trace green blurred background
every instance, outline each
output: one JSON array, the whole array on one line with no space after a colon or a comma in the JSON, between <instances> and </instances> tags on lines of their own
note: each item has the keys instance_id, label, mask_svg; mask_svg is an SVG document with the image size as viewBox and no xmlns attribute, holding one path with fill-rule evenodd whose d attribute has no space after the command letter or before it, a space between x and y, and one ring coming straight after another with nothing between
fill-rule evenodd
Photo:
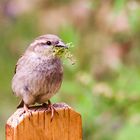
<instances>
[{"instance_id":1,"label":"green blurred background","mask_svg":"<svg viewBox=\"0 0 140 140\"><path fill-rule=\"evenodd\" d=\"M0 140L4 140L4 126L9 116L14 112L19 101L12 93L11 86L11 80L13 76L15 64L26 48L37 36L49 33L58 35L66 42L73 42L74 46L71 50L77 61L73 67L68 60L64 61L65 72L64 79L61 89L57 95L52 98L52 102L65 102L71 106L77 111L81 113L83 122L83 140L140 140L140 4L139 0L1 0L0 3Z\"/></svg>"}]
</instances>

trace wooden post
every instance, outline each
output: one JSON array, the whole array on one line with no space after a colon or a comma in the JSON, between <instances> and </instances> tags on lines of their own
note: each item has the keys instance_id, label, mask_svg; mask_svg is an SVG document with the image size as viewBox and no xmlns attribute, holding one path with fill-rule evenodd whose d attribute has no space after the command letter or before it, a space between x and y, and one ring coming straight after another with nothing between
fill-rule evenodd
<instances>
[{"instance_id":1,"label":"wooden post","mask_svg":"<svg viewBox=\"0 0 140 140\"><path fill-rule=\"evenodd\" d=\"M73 110L73 109L64 103L60 103L58 104L54 104L56 110L59 114L59 115L56 113L55 112L53 120L51 122L51 114L46 112L45 111L46 108L40 107L34 107L30 108L31 112L32 112L32 116L31 116L27 113L21 115L21 113L23 110L22 108L18 109L8 120L6 126L6 140L82 140L82 126L81 115Z\"/></svg>"}]
</instances>

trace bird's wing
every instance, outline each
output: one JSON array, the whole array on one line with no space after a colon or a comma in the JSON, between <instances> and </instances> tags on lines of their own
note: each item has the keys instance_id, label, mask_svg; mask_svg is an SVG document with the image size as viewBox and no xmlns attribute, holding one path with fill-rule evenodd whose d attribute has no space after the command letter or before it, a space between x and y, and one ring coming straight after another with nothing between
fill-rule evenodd
<instances>
[{"instance_id":1,"label":"bird's wing","mask_svg":"<svg viewBox=\"0 0 140 140\"><path fill-rule=\"evenodd\" d=\"M14 72L16 75L17 70L20 69L21 65L22 67L22 62L24 58L24 56L20 56L22 57L20 58L15 66Z\"/></svg>"},{"instance_id":2,"label":"bird's wing","mask_svg":"<svg viewBox=\"0 0 140 140\"><path fill-rule=\"evenodd\" d=\"M16 76L17 71L21 69L24 61L24 55L20 57L16 65L15 66L14 72ZM13 94L15 94L16 96L16 94L13 90ZM12 83L13 85L13 81L12 79Z\"/></svg>"},{"instance_id":3,"label":"bird's wing","mask_svg":"<svg viewBox=\"0 0 140 140\"><path fill-rule=\"evenodd\" d=\"M16 71L18 64L15 65L14 73L16 73Z\"/></svg>"}]
</instances>

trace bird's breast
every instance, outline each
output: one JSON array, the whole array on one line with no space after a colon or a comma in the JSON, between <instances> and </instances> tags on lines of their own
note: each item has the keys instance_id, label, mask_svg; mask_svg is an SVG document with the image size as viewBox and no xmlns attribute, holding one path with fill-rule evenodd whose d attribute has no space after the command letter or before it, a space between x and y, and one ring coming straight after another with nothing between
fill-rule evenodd
<instances>
[{"instance_id":1,"label":"bird's breast","mask_svg":"<svg viewBox=\"0 0 140 140\"><path fill-rule=\"evenodd\" d=\"M61 85L63 76L63 70L60 60L56 59L51 59L53 60L47 59L49 60L41 60L41 62L37 64L34 68L32 72L34 76L33 82L34 87L32 88L33 92L33 94L39 95L40 99L38 98L37 97L38 102L40 100L42 100L42 98L48 98L50 97L58 91Z\"/></svg>"},{"instance_id":2,"label":"bird's breast","mask_svg":"<svg viewBox=\"0 0 140 140\"><path fill-rule=\"evenodd\" d=\"M58 72L56 71L61 72L63 71L62 65L60 60L56 58L57 59L45 59L37 58L39 59L35 62L36 64L34 66L32 70L38 72L45 73L50 71L53 72L51 71Z\"/></svg>"}]
</instances>

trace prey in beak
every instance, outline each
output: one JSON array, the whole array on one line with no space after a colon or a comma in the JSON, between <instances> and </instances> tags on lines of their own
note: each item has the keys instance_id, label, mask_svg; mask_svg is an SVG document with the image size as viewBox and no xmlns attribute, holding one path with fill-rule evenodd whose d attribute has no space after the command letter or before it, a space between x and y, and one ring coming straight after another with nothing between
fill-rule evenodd
<instances>
[{"instance_id":1,"label":"prey in beak","mask_svg":"<svg viewBox=\"0 0 140 140\"><path fill-rule=\"evenodd\" d=\"M64 53L65 55L65 50L68 49L68 46L61 41L57 42L56 42L55 46L54 44L53 52L55 56L62 57L63 55Z\"/></svg>"}]
</instances>

